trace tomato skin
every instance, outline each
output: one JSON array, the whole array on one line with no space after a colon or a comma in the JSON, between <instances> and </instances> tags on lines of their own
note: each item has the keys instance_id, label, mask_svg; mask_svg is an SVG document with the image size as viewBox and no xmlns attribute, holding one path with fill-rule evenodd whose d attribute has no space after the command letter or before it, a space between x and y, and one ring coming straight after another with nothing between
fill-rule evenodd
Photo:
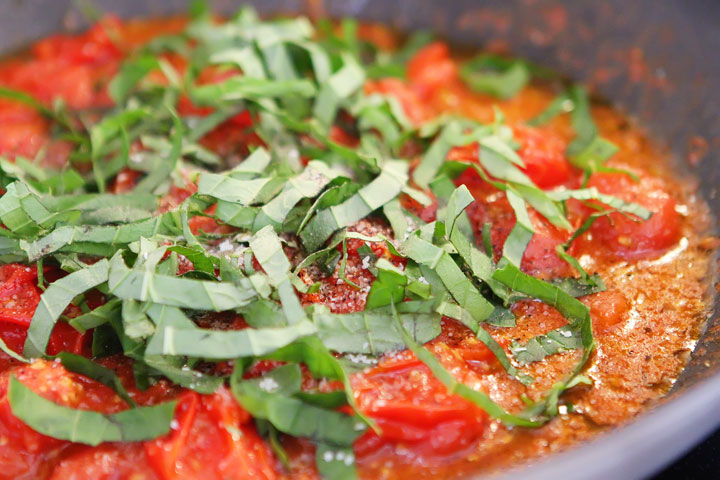
<instances>
[{"instance_id":1,"label":"tomato skin","mask_svg":"<svg viewBox=\"0 0 720 480\"><path fill-rule=\"evenodd\" d=\"M48 437L33 430L13 415L7 397L8 380L12 375L36 393L51 401L65 406L111 414L127 409L127 405L109 388L91 379L68 371L58 362L38 360L32 363L13 367L0 374L0 466L0 480L48 478L50 472L54 475L51 479L130 479L135 472L148 474L137 479L155 480L155 476L145 461L142 444L103 444L97 447L90 447ZM161 381L142 392L136 388L133 379L131 363L128 359L118 356L101 359L100 363L116 372L130 394L139 405L152 405L174 397L177 389ZM53 467L59 462L58 468Z\"/></svg>"},{"instance_id":2,"label":"tomato skin","mask_svg":"<svg viewBox=\"0 0 720 480\"><path fill-rule=\"evenodd\" d=\"M44 60L62 58L72 63L80 64L87 63L91 64L120 58L124 53L113 40L113 34L117 38L121 31L122 27L121 21L117 17L108 16L95 23L86 33L79 35L54 35L43 39L35 43L32 48L32 53L37 59Z\"/></svg>"},{"instance_id":3,"label":"tomato skin","mask_svg":"<svg viewBox=\"0 0 720 480\"><path fill-rule=\"evenodd\" d=\"M40 300L40 292L36 285L37 277L37 268L18 264L8 264L0 267L0 301L0 321L25 326L29 326L36 308Z\"/></svg>"},{"instance_id":4,"label":"tomato skin","mask_svg":"<svg viewBox=\"0 0 720 480\"><path fill-rule=\"evenodd\" d=\"M109 17L99 22L85 33L80 35L55 35L37 42L31 49L32 59L7 62L0 67L0 83L27 92L48 105L56 98L62 98L70 108L79 109L102 106L108 106L112 104L105 87L107 83L117 70L124 53L116 44L113 35L120 39L122 26L119 20Z\"/></svg>"},{"instance_id":5,"label":"tomato skin","mask_svg":"<svg viewBox=\"0 0 720 480\"><path fill-rule=\"evenodd\" d=\"M484 224L488 222L492 223L491 232L491 241L496 261L500 259L505 241L516 223L516 216L505 195L488 183L483 181L473 169L469 169L455 180L456 185L465 184L476 199L467 209L468 216L478 240L482 239L482 229ZM535 233L526 248L521 263L521 269L527 273L545 278L552 278L572 275L572 268L556 254L556 247L566 241L572 232L559 229L551 224L531 207L528 211ZM571 218L571 223L575 223L577 219Z\"/></svg>"},{"instance_id":6,"label":"tomato skin","mask_svg":"<svg viewBox=\"0 0 720 480\"><path fill-rule=\"evenodd\" d=\"M407 67L407 76L409 81L416 89L420 94L421 97L425 97L433 90L446 85L458 79L458 70L455 61L451 58L449 48L447 44L440 42L434 42L420 49L409 61Z\"/></svg>"},{"instance_id":7,"label":"tomato skin","mask_svg":"<svg viewBox=\"0 0 720 480\"><path fill-rule=\"evenodd\" d=\"M539 188L550 189L562 185L577 187L579 176L572 169L565 156L566 144L562 138L556 134L549 131L517 124L514 128L514 139L520 143L520 147L517 153L526 165L520 168ZM452 148L447 157L447 161L459 161L477 163L479 152L477 143Z\"/></svg>"},{"instance_id":8,"label":"tomato skin","mask_svg":"<svg viewBox=\"0 0 720 480\"><path fill-rule=\"evenodd\" d=\"M405 208L422 220L427 223L435 221L438 205L437 199L429 189L423 192L431 198L431 203L428 205L423 205L408 195L404 193L400 195L399 199L403 207Z\"/></svg>"},{"instance_id":9,"label":"tomato skin","mask_svg":"<svg viewBox=\"0 0 720 480\"><path fill-rule=\"evenodd\" d=\"M10 348L18 353L22 352L28 328L40 299L40 291L37 285L37 270L35 266L31 267L19 264L7 264L0 267L0 322L0 337ZM79 333L65 322L58 322L54 328L49 340L47 352L51 355L64 351L80 354L87 350L89 335ZM6 358L5 353L0 353L0 358Z\"/></svg>"},{"instance_id":10,"label":"tomato skin","mask_svg":"<svg viewBox=\"0 0 720 480\"><path fill-rule=\"evenodd\" d=\"M97 447L88 447L80 445L73 445L68 451L63 451L63 457L54 468L49 480L159 480L150 466L142 444L134 443L127 444L103 444Z\"/></svg>"},{"instance_id":11,"label":"tomato skin","mask_svg":"<svg viewBox=\"0 0 720 480\"><path fill-rule=\"evenodd\" d=\"M570 165L565 157L566 144L560 136L550 131L517 124L514 128L514 138L522 145L517 152L525 164L523 170L538 187L546 189L567 183L572 177L572 171Z\"/></svg>"},{"instance_id":12,"label":"tomato skin","mask_svg":"<svg viewBox=\"0 0 720 480\"><path fill-rule=\"evenodd\" d=\"M197 215L190 218L188 222L189 227L193 234L200 234L201 232L210 233L217 233L221 234L226 233L230 233L235 229L228 225L218 223L215 219L208 216ZM217 203L207 208L204 213L208 215L214 215L217 207Z\"/></svg>"},{"instance_id":13,"label":"tomato skin","mask_svg":"<svg viewBox=\"0 0 720 480\"><path fill-rule=\"evenodd\" d=\"M125 167L116 175L108 188L108 192L115 194L121 194L129 192L134 188L142 176L142 172Z\"/></svg>"},{"instance_id":14,"label":"tomato skin","mask_svg":"<svg viewBox=\"0 0 720 480\"><path fill-rule=\"evenodd\" d=\"M591 176L588 186L597 188L600 192L616 196L624 200L640 204L654 213L649 220L632 219L618 213L614 213L596 220L588 233L578 240L578 249L585 251L594 250L608 257L632 260L657 257L677 242L680 236L680 216L675 210L675 200L668 192L662 180L639 173L640 182L635 182L628 174L616 173L598 173Z\"/></svg>"},{"instance_id":15,"label":"tomato skin","mask_svg":"<svg viewBox=\"0 0 720 480\"><path fill-rule=\"evenodd\" d=\"M33 430L13 415L7 396L8 382L11 374L29 388L51 401L72 407L91 407L100 409L115 394L105 386L97 392L90 393L78 379L77 375L70 373L57 363L38 360L31 364L14 368L0 374L0 438L5 438L7 443L0 451L0 464L4 466L0 473L0 478L11 478L18 477L37 468L41 458L69 443L43 435Z\"/></svg>"},{"instance_id":16,"label":"tomato skin","mask_svg":"<svg viewBox=\"0 0 720 480\"><path fill-rule=\"evenodd\" d=\"M226 388L222 388L212 395L201 395L188 390L180 396L172 429L168 435L145 443L145 451L152 468L160 480L204 479L213 480L275 479L276 475L272 463L272 459L266 447L249 422L252 417L240 407Z\"/></svg>"},{"instance_id":17,"label":"tomato skin","mask_svg":"<svg viewBox=\"0 0 720 480\"><path fill-rule=\"evenodd\" d=\"M47 139L48 129L47 123L38 112L32 108L10 100L0 99L0 129L2 133L0 137L0 154L6 154L13 157L17 155L33 159Z\"/></svg>"},{"instance_id":18,"label":"tomato skin","mask_svg":"<svg viewBox=\"0 0 720 480\"><path fill-rule=\"evenodd\" d=\"M596 335L602 335L612 331L619 327L621 323L626 320L628 312L632 306L630 302L620 290L608 290L584 297L581 301L591 308L591 313L593 329Z\"/></svg>"},{"instance_id":19,"label":"tomato skin","mask_svg":"<svg viewBox=\"0 0 720 480\"><path fill-rule=\"evenodd\" d=\"M451 454L469 446L483 434L487 425L487 415L475 405L460 397L449 393L444 385L430 372L429 368L407 350L381 362L376 368L352 376L353 389L360 410L374 419L383 432L380 436L370 430L356 441L355 450L360 457L371 455L384 445L395 445L399 443L412 449L413 455L424 458L429 458ZM443 343L435 343L430 347L438 359L460 379L466 382L475 378L474 374L460 357Z\"/></svg>"}]
</instances>

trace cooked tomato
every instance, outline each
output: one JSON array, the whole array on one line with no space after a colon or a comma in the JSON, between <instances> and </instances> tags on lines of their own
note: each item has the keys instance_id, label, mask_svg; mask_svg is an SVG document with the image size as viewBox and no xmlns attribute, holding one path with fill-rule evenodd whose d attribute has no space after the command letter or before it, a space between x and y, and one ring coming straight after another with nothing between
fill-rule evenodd
<instances>
[{"instance_id":1,"label":"cooked tomato","mask_svg":"<svg viewBox=\"0 0 720 480\"><path fill-rule=\"evenodd\" d=\"M40 300L40 291L37 285L37 268L18 264L8 264L0 267L0 322L0 336L11 349L19 353L21 352L25 341L27 328L30 324L37 306ZM65 322L58 322L54 328L48 344L48 353L52 355L64 351L69 351L75 353L82 353L89 337L77 331ZM0 353L0 357L5 357L5 353Z\"/></svg>"},{"instance_id":2,"label":"cooked tomato","mask_svg":"<svg viewBox=\"0 0 720 480\"><path fill-rule=\"evenodd\" d=\"M412 354L406 351L390 357L371 370L353 376L352 383L358 405L361 411L374 419L383 432L379 436L370 430L355 443L355 450L359 456L369 455L385 444L401 444L411 448L411 455L430 457L446 455L466 448L481 436L486 426L486 414L475 405L456 395L449 393L446 387L433 375L429 369ZM439 359L460 381L472 383L474 374L463 360L443 343L436 343L430 348Z\"/></svg>"},{"instance_id":3,"label":"cooked tomato","mask_svg":"<svg viewBox=\"0 0 720 480\"><path fill-rule=\"evenodd\" d=\"M46 121L32 108L10 100L0 99L0 129L2 133L0 137L0 154L25 156L33 159L47 139L48 127Z\"/></svg>"},{"instance_id":4,"label":"cooked tomato","mask_svg":"<svg viewBox=\"0 0 720 480\"><path fill-rule=\"evenodd\" d=\"M190 391L182 394L179 400L171 433L153 441L146 442L145 449L153 469L161 480L197 479L220 480L271 479L276 477L272 462L272 457L250 423L251 418L248 413L239 406L227 389L222 388L212 395L206 397Z\"/></svg>"},{"instance_id":5,"label":"cooked tomato","mask_svg":"<svg viewBox=\"0 0 720 480\"><path fill-rule=\"evenodd\" d=\"M8 378L13 375L33 391L54 402L74 408L83 408L106 412L117 411L122 405L122 401L108 388L67 371L58 363L39 360L30 365L25 365L11 369L0 374L0 439L4 439L4 446L0 450L0 478L7 479L19 477L33 471L39 466L44 455L49 454L67 442L51 438L34 431L13 415L7 398Z\"/></svg>"},{"instance_id":6,"label":"cooked tomato","mask_svg":"<svg viewBox=\"0 0 720 480\"><path fill-rule=\"evenodd\" d=\"M515 214L506 197L489 184L483 181L474 170L468 169L465 173L456 179L456 184L466 184L477 201L467 208L468 216L479 241L482 237L482 228L485 223L491 222L491 239L496 261L501 257L505 241L515 225L516 221ZM529 214L535 233L525 250L521 266L524 271L547 278L566 276L572 273L571 267L556 254L556 246L566 242L572 232L557 228L530 207Z\"/></svg>"},{"instance_id":7,"label":"cooked tomato","mask_svg":"<svg viewBox=\"0 0 720 480\"><path fill-rule=\"evenodd\" d=\"M407 67L407 76L409 81L423 97L427 95L433 89L444 86L458 79L457 65L450 55L450 51L446 43L439 42L435 42L420 49L410 60Z\"/></svg>"},{"instance_id":8,"label":"cooked tomato","mask_svg":"<svg viewBox=\"0 0 720 480\"><path fill-rule=\"evenodd\" d=\"M597 188L600 192L616 196L621 199L639 204L652 212L652 217L646 221L616 213L597 219L588 234L581 239L581 245L588 245L582 249L592 249L609 256L627 259L649 258L660 254L676 243L680 236L680 224L679 215L675 209L676 203L661 180L639 173L640 181L636 183L629 175L621 173L599 173L591 176L589 186Z\"/></svg>"},{"instance_id":9,"label":"cooked tomato","mask_svg":"<svg viewBox=\"0 0 720 480\"><path fill-rule=\"evenodd\" d=\"M560 136L546 129L539 129L518 124L514 129L514 136L521 146L518 153L525 165L523 170L538 187L546 189L566 183L571 179L572 170L565 156L566 143Z\"/></svg>"},{"instance_id":10,"label":"cooked tomato","mask_svg":"<svg viewBox=\"0 0 720 480\"><path fill-rule=\"evenodd\" d=\"M117 174L109 186L108 189L111 193L118 194L126 193L132 190L136 185L142 176L142 172L128 168L124 168Z\"/></svg>"},{"instance_id":11,"label":"cooked tomato","mask_svg":"<svg viewBox=\"0 0 720 480\"><path fill-rule=\"evenodd\" d=\"M377 93L394 96L400 102L407 117L415 125L419 125L426 121L431 117L431 113L428 108L424 105L416 92L400 79L392 78L386 78L367 82L363 88L367 94Z\"/></svg>"},{"instance_id":12,"label":"cooked tomato","mask_svg":"<svg viewBox=\"0 0 720 480\"><path fill-rule=\"evenodd\" d=\"M431 191L427 189L424 193L430 197L431 201L430 205L423 205L413 198L406 194L401 194L399 198L402 206L414 214L424 222L431 222L435 220L438 206L437 200Z\"/></svg>"},{"instance_id":13,"label":"cooked tomato","mask_svg":"<svg viewBox=\"0 0 720 480\"><path fill-rule=\"evenodd\" d=\"M55 463L59 461L51 479L126 479L137 473L139 479L155 479L154 474L144 459L144 450L140 444L106 444L96 447L87 447L76 445L67 450L68 442L51 438L36 432L13 415L7 397L8 378L12 375L36 393L54 402L68 407L114 414L129 407L111 389L84 376L67 371L60 363L38 360L33 363L12 368L0 374L0 442L3 446L0 450L0 479L31 478L49 473ZM139 405L147 405L169 400L174 394L175 388L168 388L166 382L158 382L143 392L136 390L133 380L130 361L119 357L110 357L102 361L106 366L115 370L129 392ZM63 347L62 351L72 351L67 347Z\"/></svg>"},{"instance_id":14,"label":"cooked tomato","mask_svg":"<svg viewBox=\"0 0 720 480\"><path fill-rule=\"evenodd\" d=\"M56 60L61 58L75 64L92 64L117 59L124 55L117 43L122 30L122 25L119 19L109 16L94 24L88 31L81 35L54 35L41 40L35 43L32 48L32 52L38 60Z\"/></svg>"},{"instance_id":15,"label":"cooked tomato","mask_svg":"<svg viewBox=\"0 0 720 480\"><path fill-rule=\"evenodd\" d=\"M37 280L37 268L18 264L7 264L0 267L0 313L0 322L12 323L26 327L29 325L40 299L40 291L36 284Z\"/></svg>"},{"instance_id":16,"label":"cooked tomato","mask_svg":"<svg viewBox=\"0 0 720 480\"><path fill-rule=\"evenodd\" d=\"M521 125L516 125L514 129L515 139L521 144L517 153L526 165L520 168L539 188L548 189L562 185L571 184L575 188L579 176L574 174L572 169L565 156L566 142L558 135L549 131ZM479 151L477 142L472 144L452 148L446 157L450 161L461 161L477 163Z\"/></svg>"},{"instance_id":17,"label":"cooked tomato","mask_svg":"<svg viewBox=\"0 0 720 480\"><path fill-rule=\"evenodd\" d=\"M229 233L233 231L233 227L228 225L220 224L213 218L208 216L197 215L189 219L188 224L193 234L200 234L201 232L208 233ZM213 205L204 212L209 215L214 215L217 205Z\"/></svg>"},{"instance_id":18,"label":"cooked tomato","mask_svg":"<svg viewBox=\"0 0 720 480\"><path fill-rule=\"evenodd\" d=\"M103 444L97 447L89 447L76 445L64 452L62 458L54 468L48 480L158 480L157 476L150 466L142 444L136 443L126 444Z\"/></svg>"},{"instance_id":19,"label":"cooked tomato","mask_svg":"<svg viewBox=\"0 0 720 480\"><path fill-rule=\"evenodd\" d=\"M25 61L7 62L0 69L0 83L26 91L42 101L49 104L56 98L62 98L70 108L80 109L99 106L107 106L111 104L105 86L117 69L120 61L124 54L115 42L120 37L115 33L120 32L120 24L118 20L108 17L82 35L55 35L36 43L32 50L32 58Z\"/></svg>"}]
</instances>

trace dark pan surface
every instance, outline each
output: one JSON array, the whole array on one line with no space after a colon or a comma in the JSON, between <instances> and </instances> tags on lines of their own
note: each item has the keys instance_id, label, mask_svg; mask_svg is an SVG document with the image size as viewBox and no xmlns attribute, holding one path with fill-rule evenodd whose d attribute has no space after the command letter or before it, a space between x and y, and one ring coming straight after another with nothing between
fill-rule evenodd
<instances>
[{"instance_id":1,"label":"dark pan surface","mask_svg":"<svg viewBox=\"0 0 720 480\"><path fill-rule=\"evenodd\" d=\"M674 153L679 169L699 177L698 193L707 200L713 212L720 212L720 200L717 189L720 184L720 58L720 2L709 0L606 0L601 2L594 0L342 0L306 2L301 0L250 0L262 13L291 12L320 13L383 22L402 30L429 29L460 45L477 46L493 44L593 86L596 92L631 114L650 130L652 136ZM666 402L628 426L520 472L523 478L584 478L603 479L640 478L660 469L720 425L720 322L715 314L691 361ZM0 52L16 49L34 39L61 30L83 28L83 18L72 6L72 0L0 0ZM187 0L93 0L100 9L125 17L169 14L185 11ZM233 11L244 2L227 0L211 1L219 12Z\"/></svg>"}]
</instances>

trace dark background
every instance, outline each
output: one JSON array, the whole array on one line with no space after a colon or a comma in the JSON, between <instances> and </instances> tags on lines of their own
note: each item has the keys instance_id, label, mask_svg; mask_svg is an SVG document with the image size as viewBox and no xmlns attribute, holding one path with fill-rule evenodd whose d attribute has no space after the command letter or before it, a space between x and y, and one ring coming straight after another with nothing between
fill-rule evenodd
<instances>
[{"instance_id":1,"label":"dark background","mask_svg":"<svg viewBox=\"0 0 720 480\"><path fill-rule=\"evenodd\" d=\"M709 479L720 478L720 428L713 435L698 446L662 472L651 479L653 480L697 479Z\"/></svg>"}]
</instances>

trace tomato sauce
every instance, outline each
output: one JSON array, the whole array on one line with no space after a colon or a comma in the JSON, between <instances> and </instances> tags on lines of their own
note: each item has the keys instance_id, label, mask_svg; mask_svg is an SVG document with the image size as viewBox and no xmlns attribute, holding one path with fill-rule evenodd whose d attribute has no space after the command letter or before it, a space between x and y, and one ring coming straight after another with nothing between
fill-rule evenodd
<instances>
[{"instance_id":1,"label":"tomato sauce","mask_svg":"<svg viewBox=\"0 0 720 480\"><path fill-rule=\"evenodd\" d=\"M692 180L679 179L662 152L620 113L606 106L592 107L601 134L620 148L608 166L631 171L637 180L625 173L594 173L587 185L650 209L654 214L648 222L614 213L599 220L570 249L588 271L602 275L609 290L580 299L590 307L598 346L586 371L596 385L568 393L575 408L536 430L508 429L469 402L449 392L412 353L402 352L386 356L351 378L359 410L375 420L383 433L367 432L354 444L361 478L447 478L504 467L561 450L632 418L667 392L693 348L708 308L704 301L709 260L704 241L709 219L707 208L693 193ZM283 439L293 469L288 473L256 430L252 419L224 386L212 395L201 395L161 381L142 392L134 384L130 360L112 357L102 362L116 371L135 401L146 406L171 398L178 401L171 432L153 441L88 447L50 438L32 430L12 415L7 398L8 379L11 374L42 396L63 405L111 413L128 408L110 389L47 360L24 365L0 354L0 479L127 479L140 480L316 478L313 447L306 440ZM484 122L492 121L496 105L504 112L517 140L524 171L540 188L579 187L583 173L571 166L564 152L574 133L563 115L538 128L524 125L552 101L554 94L548 87L532 85L504 102L472 91L458 77L458 62L446 44L436 42L420 50L409 62L407 80L392 78L367 81L363 89L397 97L410 121L418 125L441 114L456 113ZM0 84L26 91L48 105L59 98L71 109L103 108L112 104L106 85L128 53L157 35L181 30L184 19L122 22L109 17L81 35L57 35L35 43L27 55L0 63ZM527 387L509 377L486 347L465 327L446 317L441 335L427 346L460 381L484 391L509 411L522 409L521 394L535 400L561 378L577 360L578 352L559 353L522 369L537 380ZM312 266L299 273L306 285L321 284L315 292L300 294L303 304L322 303L338 314L363 310L373 277L358 250L363 242L349 240L344 282L338 268L329 275ZM13 264L0 266L0 337L11 349L20 352L41 292L36 268ZM0 154L33 157L46 147L45 164L62 166L70 152L65 145L49 142L49 125L34 109L0 99ZM516 218L505 196L469 169L454 181L467 185L476 200L467 211L478 239L485 223L492 223L491 242L498 257ZM522 259L522 269L547 279L573 273L555 249L568 240L569 232L559 230L531 209L530 216L536 231ZM567 321L554 309L536 301L521 301L512 308L519 321L514 328L483 327L504 347L563 326ZM232 162L263 142L246 129L254 120L243 112L206 135L200 143ZM51 335L49 354L65 351L88 354L88 339L61 321ZM370 217L350 229L368 235L393 236L384 220ZM190 219L192 231L228 233L234 230L205 215ZM115 194L131 190L142 174L126 168L109 184ZM424 206L403 195L401 202L426 222L434 219L438 201ZM359 31L384 44L396 44L396 36L385 28L367 26ZM477 163L477 144L452 149L447 159ZM170 208L194 192L194 184L173 189L160 208ZM567 218L577 228L592 210L570 201ZM402 268L404 263L379 242L370 244L373 254ZM182 98L180 114L209 114ZM335 141L352 146L355 140L344 131L334 131ZM201 77L208 82L220 81L226 73L209 70ZM245 322L233 320L226 328L242 328ZM170 59L180 70L182 61Z\"/></svg>"}]
</instances>

